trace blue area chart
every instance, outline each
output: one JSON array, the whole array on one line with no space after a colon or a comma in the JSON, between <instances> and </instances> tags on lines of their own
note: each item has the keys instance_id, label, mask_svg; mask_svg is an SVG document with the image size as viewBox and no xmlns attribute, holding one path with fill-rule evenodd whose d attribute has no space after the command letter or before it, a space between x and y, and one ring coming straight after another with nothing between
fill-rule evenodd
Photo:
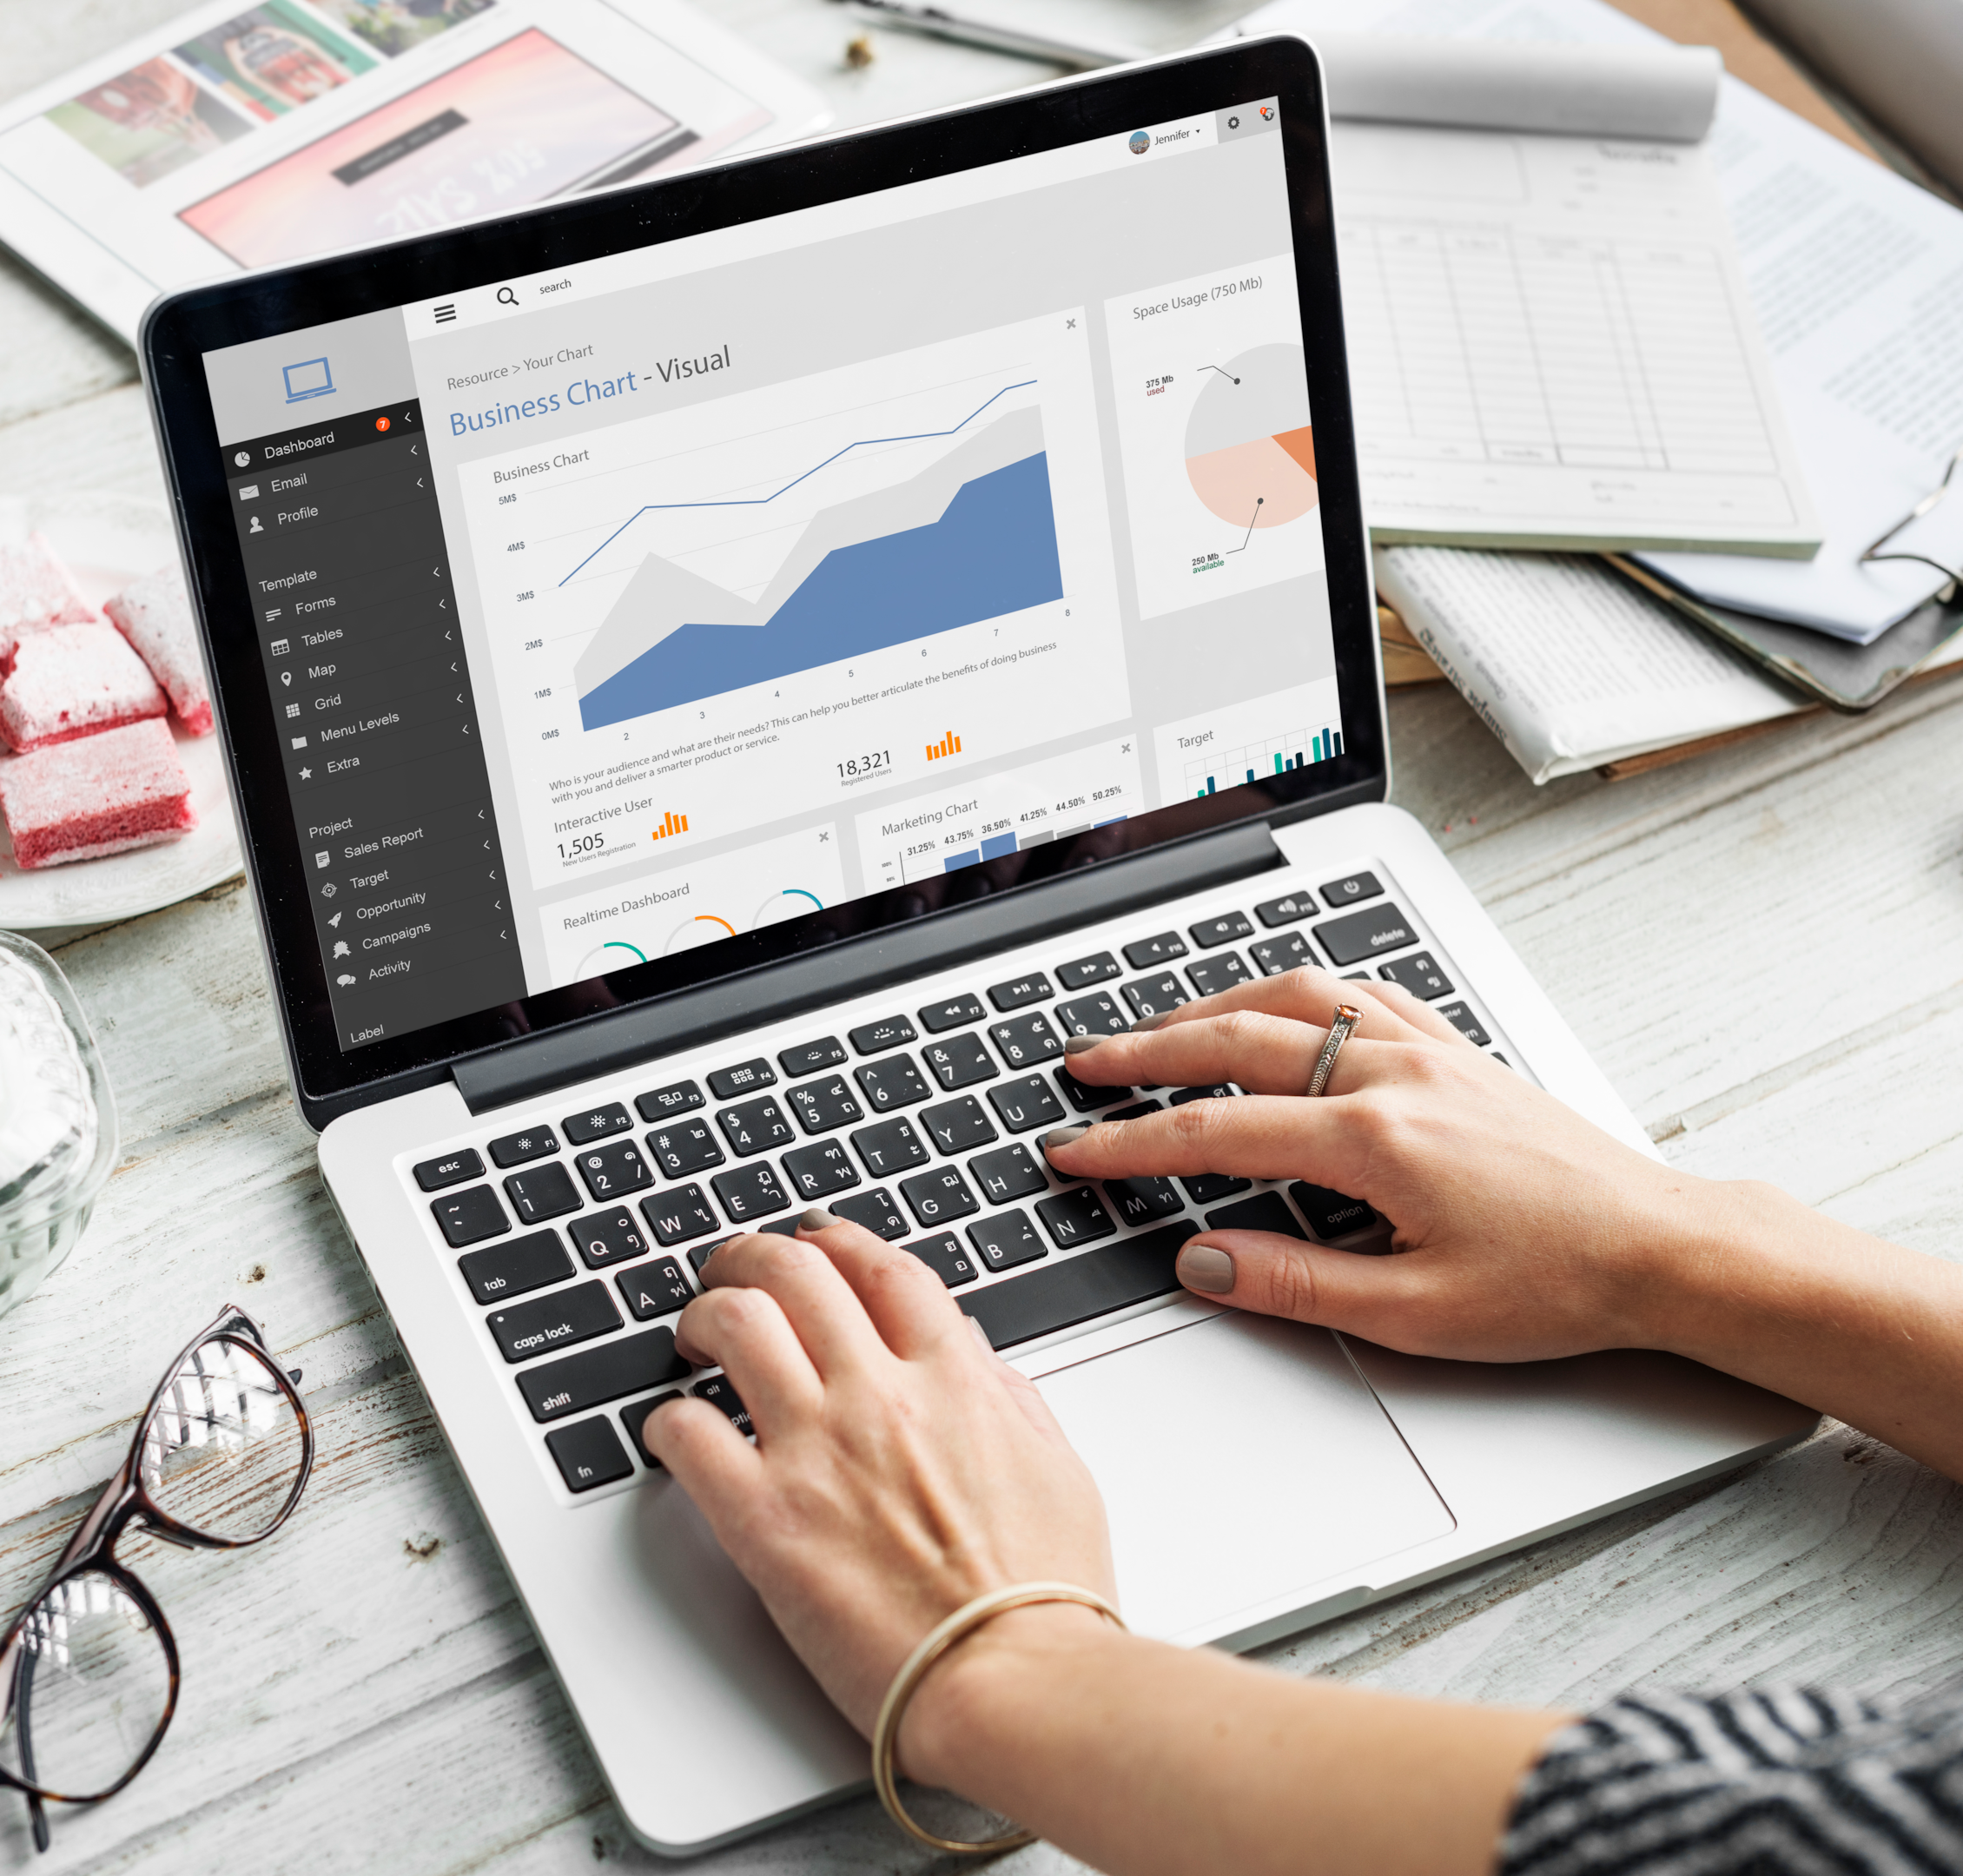
<instances>
[{"instance_id":1,"label":"blue area chart","mask_svg":"<svg viewBox=\"0 0 1963 1876\"><path fill-rule=\"evenodd\" d=\"M962 483L938 521L832 550L760 626L688 622L580 697L582 723L589 730L872 652L1059 599L1064 591L1045 451Z\"/></svg>"}]
</instances>

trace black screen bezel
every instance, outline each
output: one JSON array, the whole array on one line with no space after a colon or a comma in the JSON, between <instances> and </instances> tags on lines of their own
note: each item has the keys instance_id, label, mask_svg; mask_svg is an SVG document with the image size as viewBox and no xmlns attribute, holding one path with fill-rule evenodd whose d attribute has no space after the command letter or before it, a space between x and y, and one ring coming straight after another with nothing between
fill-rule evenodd
<instances>
[{"instance_id":1,"label":"black screen bezel","mask_svg":"<svg viewBox=\"0 0 1963 1876\"><path fill-rule=\"evenodd\" d=\"M438 1081L459 1058L856 938L1038 885L1071 868L1153 849L1257 819L1278 822L1384 793L1387 768L1376 636L1345 353L1321 71L1305 42L1276 36L1043 87L1020 96L852 133L432 235L188 289L158 301L147 314L138 343L183 550L215 682L215 699L297 1089L308 1113L339 1109ZM915 885L872 895L780 925L344 1051L340 1047L281 757L202 364L205 352L866 194L1164 122L1269 96L1278 98L1315 439L1345 751L1334 759Z\"/></svg>"}]
</instances>

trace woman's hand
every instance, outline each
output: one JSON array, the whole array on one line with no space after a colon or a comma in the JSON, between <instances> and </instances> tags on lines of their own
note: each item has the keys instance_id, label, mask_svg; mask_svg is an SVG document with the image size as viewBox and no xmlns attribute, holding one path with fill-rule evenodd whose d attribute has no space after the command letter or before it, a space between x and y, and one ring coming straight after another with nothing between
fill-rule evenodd
<instances>
[{"instance_id":1,"label":"woman's hand","mask_svg":"<svg viewBox=\"0 0 1963 1876\"><path fill-rule=\"evenodd\" d=\"M1192 1086L1233 1080L1248 1092L1246 1099L1198 1100L1134 1120L1054 1132L1045 1143L1052 1164L1070 1178L1211 1172L1311 1182L1368 1202L1394 1225L1396 1257L1365 1257L1259 1232L1206 1232L1184 1247L1178 1269L1187 1288L1239 1307L1325 1324L1414 1353L1501 1361L1535 1359L1612 1346L1671 1345L1677 1275L1737 1223L1738 1191L1676 1172L1610 1139L1565 1106L1466 1041L1450 1023L1399 988L1305 968L1182 1007L1147 1029L1070 1043L1069 1072L1090 1085ZM1340 1053L1325 1096L1303 1098L1337 1002L1358 1005L1365 1017Z\"/></svg>"},{"instance_id":2,"label":"woman's hand","mask_svg":"<svg viewBox=\"0 0 1963 1876\"><path fill-rule=\"evenodd\" d=\"M757 1437L753 1449L715 1406L687 1397L657 1408L645 1424L644 1442L694 1501L801 1658L849 1720L869 1735L888 1686L909 1652L937 1622L981 1593L1021 1581L1061 1579L1116 1599L1104 1510L1094 1483L1033 1385L990 1351L931 1270L857 1225L807 1212L798 1239L763 1234L732 1239L704 1267L705 1291L681 1313L677 1344L692 1363L723 1365L748 1409ZM1000 1619L988 1631L1096 1629L1101 1620L1090 1610L1055 1606ZM909 1712L901 1756L915 1771L932 1777L911 1744L945 1674L938 1668Z\"/></svg>"}]
</instances>

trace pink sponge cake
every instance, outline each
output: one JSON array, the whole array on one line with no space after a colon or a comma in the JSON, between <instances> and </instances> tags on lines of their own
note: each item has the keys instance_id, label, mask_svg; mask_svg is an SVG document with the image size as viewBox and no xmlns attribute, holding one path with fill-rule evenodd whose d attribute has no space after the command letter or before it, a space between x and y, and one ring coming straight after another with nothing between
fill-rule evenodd
<instances>
[{"instance_id":1,"label":"pink sponge cake","mask_svg":"<svg viewBox=\"0 0 1963 1876\"><path fill-rule=\"evenodd\" d=\"M4 670L21 637L55 624L87 622L95 613L83 599L69 571L41 532L30 533L23 545L0 545L0 672Z\"/></svg>"},{"instance_id":2,"label":"pink sponge cake","mask_svg":"<svg viewBox=\"0 0 1963 1876\"><path fill-rule=\"evenodd\" d=\"M169 565L139 580L106 602L105 612L136 651L168 694L181 722L192 735L208 735L215 727L208 686L184 584L177 568Z\"/></svg>"},{"instance_id":3,"label":"pink sponge cake","mask_svg":"<svg viewBox=\"0 0 1963 1876\"><path fill-rule=\"evenodd\" d=\"M176 838L198 824L189 800L190 783L176 757L175 743L166 723L155 717L0 761L0 810L11 836L16 861L24 870L88 859Z\"/></svg>"},{"instance_id":4,"label":"pink sponge cake","mask_svg":"<svg viewBox=\"0 0 1963 1876\"><path fill-rule=\"evenodd\" d=\"M4 682L0 684L0 739L23 752L163 714L168 707L164 695L141 659L118 631L103 622L58 625L29 634L19 642Z\"/></svg>"}]
</instances>

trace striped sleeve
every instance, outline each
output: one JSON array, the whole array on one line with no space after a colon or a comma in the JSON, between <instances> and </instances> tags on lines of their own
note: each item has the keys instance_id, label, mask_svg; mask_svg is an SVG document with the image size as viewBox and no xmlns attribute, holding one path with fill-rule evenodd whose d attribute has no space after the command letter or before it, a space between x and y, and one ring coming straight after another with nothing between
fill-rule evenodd
<instances>
[{"instance_id":1,"label":"striped sleeve","mask_svg":"<svg viewBox=\"0 0 1963 1876\"><path fill-rule=\"evenodd\" d=\"M1714 1699L1644 1693L1626 1696L1556 1735L1519 1786L1499 1854L1497 1876L1952 1876L1963 1870L1963 1696L1905 1703L1809 1689L1751 1689Z\"/></svg>"}]
</instances>

